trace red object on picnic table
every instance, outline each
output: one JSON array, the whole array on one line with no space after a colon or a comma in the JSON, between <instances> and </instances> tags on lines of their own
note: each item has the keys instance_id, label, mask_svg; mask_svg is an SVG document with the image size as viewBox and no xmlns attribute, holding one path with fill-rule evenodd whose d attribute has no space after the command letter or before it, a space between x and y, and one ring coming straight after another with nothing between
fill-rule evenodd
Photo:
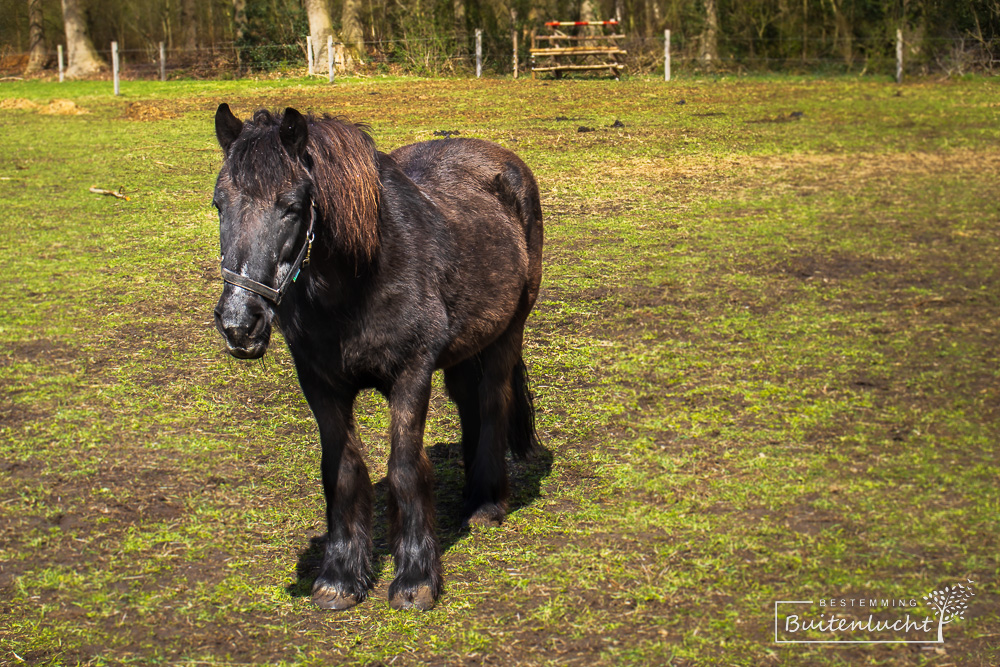
<instances>
[{"instance_id":1,"label":"red object on picnic table","mask_svg":"<svg viewBox=\"0 0 1000 667\"><path fill-rule=\"evenodd\" d=\"M588 21L565 22L546 22L545 26L549 27L564 26L597 26L618 25L618 21L614 20L610 20L608 21L594 21L586 22Z\"/></svg>"}]
</instances>

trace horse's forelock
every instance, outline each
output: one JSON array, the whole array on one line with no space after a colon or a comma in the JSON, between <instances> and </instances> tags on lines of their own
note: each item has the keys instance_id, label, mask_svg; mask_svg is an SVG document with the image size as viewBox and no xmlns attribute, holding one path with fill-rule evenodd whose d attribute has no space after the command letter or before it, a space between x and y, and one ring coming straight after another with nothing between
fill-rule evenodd
<instances>
[{"instance_id":1,"label":"horse's forelock","mask_svg":"<svg viewBox=\"0 0 1000 667\"><path fill-rule=\"evenodd\" d=\"M315 196L320 219L335 235L341 250L362 262L373 258L379 246L378 217L379 195L379 175L375 146L366 126L352 124L331 116L325 116L319 119L310 118L309 152L313 160L312 170L315 186Z\"/></svg>"},{"instance_id":2,"label":"horse's forelock","mask_svg":"<svg viewBox=\"0 0 1000 667\"><path fill-rule=\"evenodd\" d=\"M231 181L234 187L249 197L264 200L273 200L278 193L291 187L303 172L303 168L288 155L281 144L277 129L281 118L266 110L260 110L255 113L251 122L247 124L227 155L227 165Z\"/></svg>"}]
</instances>

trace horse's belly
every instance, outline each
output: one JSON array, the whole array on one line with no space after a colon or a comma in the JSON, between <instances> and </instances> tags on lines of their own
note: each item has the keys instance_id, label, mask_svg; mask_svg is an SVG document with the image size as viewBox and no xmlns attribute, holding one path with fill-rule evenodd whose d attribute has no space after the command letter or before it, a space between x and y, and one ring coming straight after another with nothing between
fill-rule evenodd
<instances>
[{"instance_id":1,"label":"horse's belly","mask_svg":"<svg viewBox=\"0 0 1000 667\"><path fill-rule=\"evenodd\" d=\"M475 304L467 303L460 316L451 318L450 325L451 331L450 342L438 358L438 366L444 369L476 354L490 345L508 329L513 321L519 317L523 318L527 313L520 314L520 305L523 286L514 291L508 283L507 289L493 292L485 291L477 296Z\"/></svg>"}]
</instances>

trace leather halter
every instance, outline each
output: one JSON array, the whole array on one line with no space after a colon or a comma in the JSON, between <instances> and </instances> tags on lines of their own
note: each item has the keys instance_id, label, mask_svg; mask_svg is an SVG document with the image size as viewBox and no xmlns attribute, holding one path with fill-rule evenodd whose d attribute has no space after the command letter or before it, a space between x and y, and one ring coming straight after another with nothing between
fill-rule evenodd
<instances>
[{"instance_id":1,"label":"leather halter","mask_svg":"<svg viewBox=\"0 0 1000 667\"><path fill-rule=\"evenodd\" d=\"M315 203L310 208L310 220L306 235L306 241L301 249L282 283L276 289L221 267L221 274L224 282L242 288L259 295L272 302L275 306L279 305L286 291L299 275L302 268L307 267L310 261L311 246L314 240L314 227L316 216Z\"/></svg>"}]
</instances>

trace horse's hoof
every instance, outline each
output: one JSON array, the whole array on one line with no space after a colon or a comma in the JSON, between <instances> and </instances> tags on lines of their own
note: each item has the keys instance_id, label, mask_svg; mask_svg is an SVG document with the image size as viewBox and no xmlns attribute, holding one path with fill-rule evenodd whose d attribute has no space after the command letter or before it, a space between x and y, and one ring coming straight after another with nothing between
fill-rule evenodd
<instances>
[{"instance_id":1,"label":"horse's hoof","mask_svg":"<svg viewBox=\"0 0 1000 667\"><path fill-rule=\"evenodd\" d=\"M356 595L342 593L332 586L321 586L314 587L312 595L312 601L318 606L323 609L334 610L345 610L357 605L359 601Z\"/></svg>"},{"instance_id":2,"label":"horse's hoof","mask_svg":"<svg viewBox=\"0 0 1000 667\"><path fill-rule=\"evenodd\" d=\"M389 601L390 607L397 610L410 609L415 609L423 611L432 609L435 605L436 601L430 586L426 585L422 585L411 591L400 591L390 597Z\"/></svg>"},{"instance_id":3,"label":"horse's hoof","mask_svg":"<svg viewBox=\"0 0 1000 667\"><path fill-rule=\"evenodd\" d=\"M468 528L472 526L491 527L497 527L501 525L506 516L504 509L498 505L493 504L482 506L470 515L463 523L463 528Z\"/></svg>"}]
</instances>

